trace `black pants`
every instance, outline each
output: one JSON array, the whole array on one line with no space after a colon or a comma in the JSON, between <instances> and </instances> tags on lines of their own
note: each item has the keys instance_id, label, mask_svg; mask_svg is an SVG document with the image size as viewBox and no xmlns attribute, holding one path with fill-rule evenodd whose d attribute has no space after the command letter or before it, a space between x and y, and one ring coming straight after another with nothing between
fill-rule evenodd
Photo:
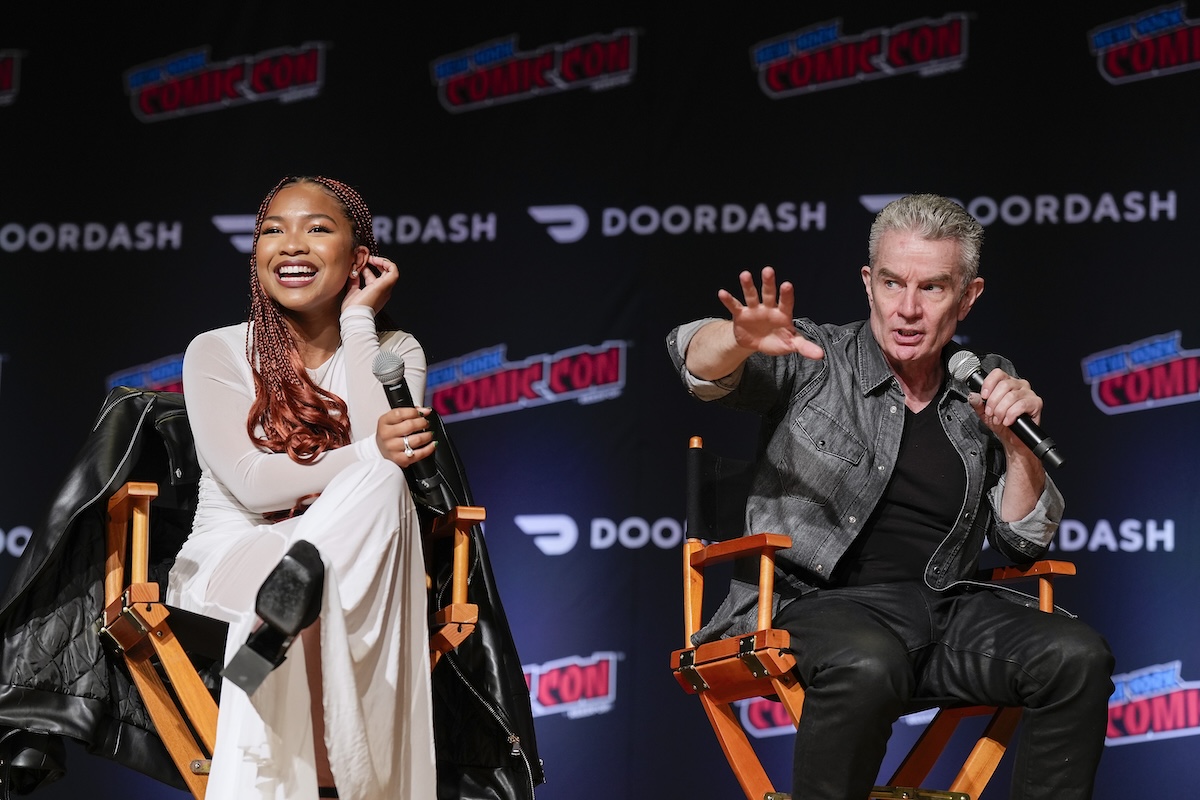
<instances>
[{"instance_id":1,"label":"black pants","mask_svg":"<svg viewBox=\"0 0 1200 800\"><path fill-rule=\"evenodd\" d=\"M1000 597L985 588L943 596L918 583L908 582L818 591L790 603L779 612L774 624L790 632L800 678L807 692L796 738L792 796L809 800L841 800L867 796L878 775L894 720L910 709L913 698L955 698L966 704L1021 706L1025 708L1015 760L1012 798L1082 800L1091 797L1095 773L1103 750L1114 660L1106 642L1086 624L1061 614L1047 614Z\"/></svg>"}]
</instances>

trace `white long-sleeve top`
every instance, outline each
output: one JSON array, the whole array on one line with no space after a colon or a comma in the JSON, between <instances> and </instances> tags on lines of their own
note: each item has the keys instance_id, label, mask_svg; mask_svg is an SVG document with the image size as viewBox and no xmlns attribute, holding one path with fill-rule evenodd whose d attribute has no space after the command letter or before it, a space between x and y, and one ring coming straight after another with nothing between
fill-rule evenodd
<instances>
[{"instance_id":1,"label":"white long-sleeve top","mask_svg":"<svg viewBox=\"0 0 1200 800\"><path fill-rule=\"evenodd\" d=\"M400 468L383 458L374 440L379 416L388 411L387 395L370 368L381 347L404 358L406 380L416 402L423 401L426 365L422 348L409 333L377 334L371 309L354 306L341 314L342 345L326 363L308 372L317 385L347 401L352 442L304 465L253 444L245 425L254 396L253 376L245 354L246 323L213 330L195 338L184 355L184 392L202 472L198 508L191 534L177 555L168 584L166 603L229 622L226 660L243 644L256 623L255 596L263 580L295 540L304 538L317 546L325 563L320 632L322 699L329 762L342 796L374 800L436 797L424 566L417 514ZM251 698L228 682L223 687L209 796L266 800L317 800L317 779L305 648L294 647ZM293 507L299 498L322 493L304 515L271 524L261 514Z\"/></svg>"},{"instance_id":2,"label":"white long-sleeve top","mask_svg":"<svg viewBox=\"0 0 1200 800\"><path fill-rule=\"evenodd\" d=\"M371 308L353 305L341 314L342 345L326 363L308 372L316 384L346 401L350 417L352 444L326 452L309 463L296 463L285 453L272 453L250 441L245 425L254 397L253 376L245 354L247 322L212 330L196 336L185 351L183 370L185 401L201 470L198 505L189 539L175 565L167 601L185 608L203 607L208 601L207 586L212 561L264 522L263 513L291 509L300 498L320 493L338 473L355 463L383 459L375 440L377 419L389 409L386 393L370 367L381 348L393 351L405 360L405 379L416 403L423 403L427 358L415 337L402 331L377 334Z\"/></svg>"},{"instance_id":3,"label":"white long-sleeve top","mask_svg":"<svg viewBox=\"0 0 1200 800\"><path fill-rule=\"evenodd\" d=\"M351 306L341 316L342 345L326 363L308 372L317 385L340 396L348 406L353 444L326 452L306 465L295 462L285 453L271 453L254 444L246 433L246 420L255 395L252 373L245 354L247 322L206 332L193 339L185 354L183 376L187 408L202 472L199 508L192 536L201 535L214 524L225 524L230 514L261 524L261 513L290 509L300 497L321 492L336 474L355 461L382 458L375 441L377 419L389 409L385 392L370 368L381 347L395 352L405 360L405 379L417 404L423 399L426 363L422 347L412 335L400 331L377 335L371 310L365 306Z\"/></svg>"}]
</instances>

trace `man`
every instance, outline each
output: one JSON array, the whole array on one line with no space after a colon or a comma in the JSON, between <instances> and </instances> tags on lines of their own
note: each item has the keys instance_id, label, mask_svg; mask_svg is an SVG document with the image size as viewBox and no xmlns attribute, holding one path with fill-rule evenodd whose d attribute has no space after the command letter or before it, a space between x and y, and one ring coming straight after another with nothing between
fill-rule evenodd
<instances>
[{"instance_id":1,"label":"man","mask_svg":"<svg viewBox=\"0 0 1200 800\"><path fill-rule=\"evenodd\" d=\"M749 271L740 275L743 302L722 289L717 295L732 318L701 320L672 330L667 345L686 386L698 398L760 413L764 422L754 486L747 513L749 530L789 532L794 545L778 554L775 626L790 631L806 705L796 736L792 796L798 800L846 800L866 796L876 780L893 723L915 698L948 698L971 704L1025 707L1013 783L1013 798L1089 798L1103 745L1114 660L1103 638L1067 613L1045 614L1014 592L971 582L986 538L1000 554L1023 563L1045 555L1063 514L1063 499L1038 458L1008 427L1023 413L1039 422L1044 402L1005 360L994 356L978 394L948 374L943 357L956 347L951 338L984 289L977 272L983 228L956 203L935 195L911 195L892 202L876 217L869 238L869 265L860 269L870 311L867 322L830 326L793 318L794 288L765 267L759 292ZM756 589L738 581L697 640L739 635L755 628Z\"/></svg>"}]
</instances>

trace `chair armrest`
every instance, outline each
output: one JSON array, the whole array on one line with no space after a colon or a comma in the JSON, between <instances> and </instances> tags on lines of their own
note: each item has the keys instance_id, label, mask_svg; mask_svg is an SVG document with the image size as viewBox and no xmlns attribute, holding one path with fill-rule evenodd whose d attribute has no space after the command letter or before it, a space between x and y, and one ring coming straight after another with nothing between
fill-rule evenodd
<instances>
[{"instance_id":1,"label":"chair armrest","mask_svg":"<svg viewBox=\"0 0 1200 800\"><path fill-rule=\"evenodd\" d=\"M446 514L435 519L429 534L431 539L452 538L451 595L449 604L435 610L430 619L430 649L431 669L436 667L442 657L459 646L475 629L478 619L478 605L468 602L468 578L470 570L471 527L487 519L484 507L459 505L451 507ZM432 576L427 572L427 584L432 584ZM427 560L431 554L426 551Z\"/></svg>"},{"instance_id":2,"label":"chair armrest","mask_svg":"<svg viewBox=\"0 0 1200 800\"><path fill-rule=\"evenodd\" d=\"M486 517L485 509L477 506L455 506L445 516L437 517L432 526L431 537L436 538L453 537L452 562L451 603L455 605L465 604L467 600L469 566L470 530L474 524L482 523Z\"/></svg>"},{"instance_id":3,"label":"chair armrest","mask_svg":"<svg viewBox=\"0 0 1200 800\"><path fill-rule=\"evenodd\" d=\"M700 569L709 564L720 563L743 557L773 553L778 550L793 546L790 537L781 534L769 533L759 533L707 545L692 554L690 558L691 567Z\"/></svg>"},{"instance_id":4,"label":"chair armrest","mask_svg":"<svg viewBox=\"0 0 1200 800\"><path fill-rule=\"evenodd\" d=\"M707 565L725 562L738 558L756 556L759 560L759 583L758 628L764 629L769 627L774 589L774 574L775 552L793 546L790 537L774 533L759 533L706 545L697 539L687 539L684 548L684 598L685 642L690 642L690 636L699 629L703 592L703 570Z\"/></svg>"},{"instance_id":5,"label":"chair armrest","mask_svg":"<svg viewBox=\"0 0 1200 800\"><path fill-rule=\"evenodd\" d=\"M158 484L150 482L127 482L110 497L107 506L108 515L106 541L105 586L105 605L110 605L121 596L127 584L145 584L148 580L149 540L149 504L158 494ZM129 576L125 575L125 561L129 559Z\"/></svg>"},{"instance_id":6,"label":"chair armrest","mask_svg":"<svg viewBox=\"0 0 1200 800\"><path fill-rule=\"evenodd\" d=\"M1076 575L1076 568L1073 563L1059 560L1044 560L1021 566L1010 565L982 571L982 577L987 580L1000 582L1049 575Z\"/></svg>"},{"instance_id":7,"label":"chair armrest","mask_svg":"<svg viewBox=\"0 0 1200 800\"><path fill-rule=\"evenodd\" d=\"M982 580L1002 583L1024 579L1037 579L1038 585L1039 610L1046 612L1054 612L1053 578L1058 575L1076 575L1076 569L1074 563L1057 560L1043 560L1020 566L1008 566L980 571L979 576Z\"/></svg>"}]
</instances>

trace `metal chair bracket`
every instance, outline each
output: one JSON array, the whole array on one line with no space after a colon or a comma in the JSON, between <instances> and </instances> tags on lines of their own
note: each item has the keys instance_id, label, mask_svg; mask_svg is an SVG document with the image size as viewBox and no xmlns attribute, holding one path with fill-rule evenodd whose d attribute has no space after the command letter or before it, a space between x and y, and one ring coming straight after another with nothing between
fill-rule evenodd
<instances>
[{"instance_id":1,"label":"metal chair bracket","mask_svg":"<svg viewBox=\"0 0 1200 800\"><path fill-rule=\"evenodd\" d=\"M743 637L739 641L739 650L738 657L755 678L761 678L769 676L769 672L755 652L756 640L755 636L752 635Z\"/></svg>"},{"instance_id":2,"label":"metal chair bracket","mask_svg":"<svg viewBox=\"0 0 1200 800\"><path fill-rule=\"evenodd\" d=\"M143 639L148 635L149 629L144 625L142 620L132 607L129 591L125 590L121 602L122 606L121 610L112 624L105 624L106 614L102 612L97 622L97 631L104 641L108 642L115 648L117 653L124 653L127 649ZM121 634L116 633L113 629L121 629Z\"/></svg>"},{"instance_id":3,"label":"metal chair bracket","mask_svg":"<svg viewBox=\"0 0 1200 800\"><path fill-rule=\"evenodd\" d=\"M971 800L970 795L960 792L924 789L914 787L892 786L874 786L867 800Z\"/></svg>"},{"instance_id":4,"label":"metal chair bracket","mask_svg":"<svg viewBox=\"0 0 1200 800\"><path fill-rule=\"evenodd\" d=\"M687 650L680 654L680 663L678 671L690 685L694 691L699 692L709 690L709 686L694 665L695 661L695 652L691 650Z\"/></svg>"}]
</instances>

